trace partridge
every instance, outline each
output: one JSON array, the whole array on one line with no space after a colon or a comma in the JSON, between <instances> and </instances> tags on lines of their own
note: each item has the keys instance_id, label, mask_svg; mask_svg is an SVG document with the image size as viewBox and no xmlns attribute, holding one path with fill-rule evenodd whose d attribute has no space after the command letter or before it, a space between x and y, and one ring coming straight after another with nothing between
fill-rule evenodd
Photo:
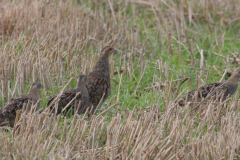
<instances>
[{"instance_id":1,"label":"partridge","mask_svg":"<svg viewBox=\"0 0 240 160\"><path fill-rule=\"evenodd\" d=\"M84 114L88 106L89 107L90 107L88 90L87 89L85 84L87 79L87 76L83 75L80 75L78 79L78 83L75 89L68 90L64 91L59 97L59 94L58 94L54 96L48 101L47 105L50 106L50 110L53 112L55 112L55 104L54 99L57 103L57 108L58 106L57 113L58 114L60 114L64 108L68 105L69 106L65 109L67 114L70 110L71 109L73 109L73 111L77 111L75 110L78 109L77 113L80 114ZM53 102L54 104L50 104ZM75 99L75 100L72 99L76 98ZM68 103L71 102L70 104Z\"/></svg>"},{"instance_id":2,"label":"partridge","mask_svg":"<svg viewBox=\"0 0 240 160\"><path fill-rule=\"evenodd\" d=\"M100 109L103 103L105 102L109 95L111 90L110 78L109 69L109 56L117 50L110 46L107 46L103 48L100 54L100 56L92 72L91 71L87 77L86 87L87 87L89 94L89 100L90 100L92 104L92 108L89 110L93 113L96 113L96 108Z\"/></svg>"},{"instance_id":3,"label":"partridge","mask_svg":"<svg viewBox=\"0 0 240 160\"><path fill-rule=\"evenodd\" d=\"M212 97L217 95L218 94L220 98L218 100L222 99L223 102L225 100L227 96L232 96L236 91L240 78L240 69L237 69L231 76L228 80L222 83L215 83L207 84L202 86L198 89L199 91L197 97L197 102L201 102L194 108L196 108L208 100ZM182 106L189 102L195 101L195 95L197 91L197 89L194 89L188 93L186 97L178 101L179 105Z\"/></svg>"},{"instance_id":4,"label":"partridge","mask_svg":"<svg viewBox=\"0 0 240 160\"><path fill-rule=\"evenodd\" d=\"M41 96L40 95L40 91L43 86L38 82L34 82L36 83L33 83L28 94L19 96L15 98L10 99L0 110L0 123L7 122L7 120L10 125L10 127L13 127L14 125L15 120L16 116L16 112L17 110L21 110L23 108L24 104L28 104L28 102L30 106L32 106L36 104L39 99L40 101ZM38 103L37 108L38 110L39 104L39 103Z\"/></svg>"}]
</instances>

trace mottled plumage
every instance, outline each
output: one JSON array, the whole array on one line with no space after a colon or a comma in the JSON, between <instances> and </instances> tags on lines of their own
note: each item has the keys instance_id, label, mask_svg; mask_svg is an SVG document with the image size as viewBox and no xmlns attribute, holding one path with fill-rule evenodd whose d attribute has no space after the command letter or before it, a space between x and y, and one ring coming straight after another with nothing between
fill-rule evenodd
<instances>
[{"instance_id":1,"label":"mottled plumage","mask_svg":"<svg viewBox=\"0 0 240 160\"><path fill-rule=\"evenodd\" d=\"M197 102L201 102L202 98L206 98L207 96L210 92L210 91L215 90L213 89L221 85L223 83L210 83L212 84L208 84L201 86L200 86L197 98ZM179 100L179 102L178 102L180 106L184 106L187 100L187 102L195 101L192 99L196 98L194 96L196 92L197 89L193 89L195 90L190 91L185 98Z\"/></svg>"},{"instance_id":2,"label":"mottled plumage","mask_svg":"<svg viewBox=\"0 0 240 160\"><path fill-rule=\"evenodd\" d=\"M19 96L15 98L13 98L9 101L1 108L0 113L0 123L5 122L3 121L8 121L11 127L15 126L14 125L15 120L16 116L16 112L17 110L21 110L23 108L24 104L28 104L28 102L30 106L35 105L37 101L41 98L40 93L41 88L43 88L43 86L38 82L34 82L36 83L33 83L28 94ZM38 109L39 105L39 103L37 107L36 109Z\"/></svg>"},{"instance_id":3,"label":"mottled plumage","mask_svg":"<svg viewBox=\"0 0 240 160\"><path fill-rule=\"evenodd\" d=\"M86 84L89 94L89 98L92 103L93 107L94 108L91 108L93 114L95 111L95 110L100 102L101 101L101 105L100 103L98 110L104 102L105 102L109 95L111 90L110 78L109 69L109 57L112 53L116 51L113 47L109 46L102 48L102 50L99 59L96 64L92 72L87 76L87 80Z\"/></svg>"},{"instance_id":4,"label":"mottled plumage","mask_svg":"<svg viewBox=\"0 0 240 160\"><path fill-rule=\"evenodd\" d=\"M58 105L57 114L60 114L62 111L75 96L76 98L76 99L72 101L70 105L67 107L65 111L67 112L72 108L75 112L75 109L77 109L80 102L81 102L80 106L79 107L78 114L83 114L90 105L89 100L89 96L88 91L85 84L86 82L87 76L83 75L81 75L80 77L79 75L78 83L75 89L67 90L63 92L59 99L56 99L56 102L58 102ZM47 104L54 113L55 111L55 103L51 105L51 102L60 94L56 95L49 100ZM79 95L76 97L77 93Z\"/></svg>"},{"instance_id":5,"label":"mottled plumage","mask_svg":"<svg viewBox=\"0 0 240 160\"><path fill-rule=\"evenodd\" d=\"M199 88L199 91L197 97L197 102L202 102L198 104L197 107L205 102L217 94L221 94L220 96L223 101L225 100L227 96L232 96L236 91L240 78L240 69L237 69L231 76L228 80L222 83L213 83L204 85ZM198 89L193 89L195 90L190 91L185 98L181 99L178 103L182 106L186 104L186 102L190 102L195 101L195 97L196 91ZM220 98L219 99L220 101Z\"/></svg>"}]
</instances>

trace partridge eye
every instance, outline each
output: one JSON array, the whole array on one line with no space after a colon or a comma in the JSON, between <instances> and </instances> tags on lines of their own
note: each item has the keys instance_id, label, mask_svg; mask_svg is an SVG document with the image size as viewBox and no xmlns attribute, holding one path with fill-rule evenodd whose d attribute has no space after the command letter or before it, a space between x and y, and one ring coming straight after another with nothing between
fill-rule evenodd
<instances>
[{"instance_id":1,"label":"partridge eye","mask_svg":"<svg viewBox=\"0 0 240 160\"><path fill-rule=\"evenodd\" d=\"M108 50L113 50L111 48Z\"/></svg>"}]
</instances>

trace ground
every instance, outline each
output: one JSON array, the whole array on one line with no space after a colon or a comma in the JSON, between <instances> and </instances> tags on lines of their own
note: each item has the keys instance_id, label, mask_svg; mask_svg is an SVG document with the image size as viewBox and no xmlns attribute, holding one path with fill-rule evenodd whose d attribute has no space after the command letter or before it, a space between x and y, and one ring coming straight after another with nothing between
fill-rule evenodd
<instances>
[{"instance_id":1,"label":"ground","mask_svg":"<svg viewBox=\"0 0 240 160\"><path fill-rule=\"evenodd\" d=\"M97 2L88 0L69 1L65 0L43 1L32 1L28 0L10 1L0 1L0 46L1 106L12 97L28 92L32 82L37 80L43 84L41 108L45 108L49 97L59 92L66 86L66 89L74 88L76 84L76 79L79 74L88 74L94 66L98 58L101 48L107 45L112 45L119 51L110 57L111 94L97 115L90 120L82 115L69 118L49 116L40 117L35 114L31 115L23 113L18 124L12 129L5 127L1 129L0 139L1 143L0 151L1 157L20 159L65 159L176 159L239 159L240 140L239 107L239 88L232 99L222 104L209 104L205 109L204 115L192 113L189 106L181 107L177 105L177 99L183 97L187 92L199 85L227 80L235 68L239 67L240 59L240 35L240 12L239 7L240 1L230 0L185 0L177 1L173 0L163 1L153 0L147 1L125 1L105 0ZM220 108L226 109L226 113L221 117L218 124ZM215 105L219 106L217 111L213 109Z\"/></svg>"}]
</instances>

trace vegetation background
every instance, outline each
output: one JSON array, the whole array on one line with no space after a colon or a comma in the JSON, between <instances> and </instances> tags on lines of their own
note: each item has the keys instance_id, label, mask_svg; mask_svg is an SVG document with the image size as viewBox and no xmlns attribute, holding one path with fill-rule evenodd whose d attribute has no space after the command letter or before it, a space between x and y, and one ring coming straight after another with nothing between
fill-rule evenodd
<instances>
[{"instance_id":1,"label":"vegetation background","mask_svg":"<svg viewBox=\"0 0 240 160\"><path fill-rule=\"evenodd\" d=\"M239 108L239 90L230 101L218 105L226 108L226 112L217 123L220 117L220 110L214 111L214 103L209 103L204 115L191 116L190 106L181 107L176 104L177 99L184 96L189 91L202 84L226 80L235 68L239 66L240 60L240 22L240 0L103 0L99 1L85 0L34 0L1 0L0 5L0 72L1 84L0 91L1 99L0 104L4 105L10 98L27 92L32 82L37 80L43 84L41 108L45 108L48 98L65 88L69 89L75 87L78 74L88 74L94 66L98 58L100 49L104 46L111 45L120 50L110 58L111 83L112 89L111 95L99 113L89 120L82 116L75 115L69 119L59 116L41 116L23 112L18 118L18 124L12 129L8 127L2 127L0 133L0 156L4 159L170 159L240 159L240 137Z\"/></svg>"}]
</instances>

